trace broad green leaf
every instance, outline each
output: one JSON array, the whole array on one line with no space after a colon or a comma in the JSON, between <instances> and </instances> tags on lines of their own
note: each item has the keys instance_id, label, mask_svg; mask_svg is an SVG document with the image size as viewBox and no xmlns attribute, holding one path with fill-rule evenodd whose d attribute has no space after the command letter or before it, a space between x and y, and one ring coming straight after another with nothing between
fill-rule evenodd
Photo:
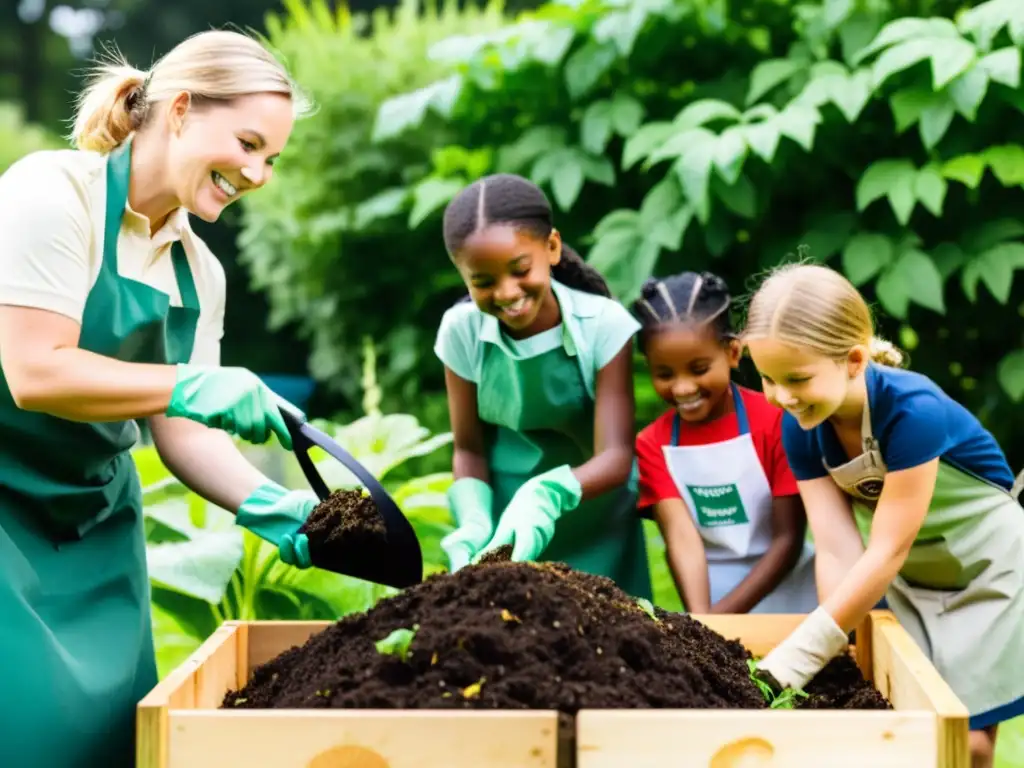
<instances>
[{"instance_id":1,"label":"broad green leaf","mask_svg":"<svg viewBox=\"0 0 1024 768\"><path fill-rule=\"evenodd\" d=\"M1017 89L1021 82L1021 50L1016 47L1008 47L987 55L978 62L978 68L983 69L991 80L1004 85L1012 89Z\"/></svg>"},{"instance_id":2,"label":"broad green leaf","mask_svg":"<svg viewBox=\"0 0 1024 768\"><path fill-rule=\"evenodd\" d=\"M444 206L460 191L466 186L465 181L460 179L428 178L415 186L413 194L414 202L409 217L408 226L414 229L436 211Z\"/></svg>"},{"instance_id":3,"label":"broad green leaf","mask_svg":"<svg viewBox=\"0 0 1024 768\"><path fill-rule=\"evenodd\" d=\"M605 14L594 24L592 34L596 40L603 42L610 41L614 42L622 56L627 57L632 53L636 40L649 16L648 10L638 3L626 10L613 12Z\"/></svg>"},{"instance_id":4,"label":"broad green leaf","mask_svg":"<svg viewBox=\"0 0 1024 768\"><path fill-rule=\"evenodd\" d=\"M528 129L513 143L502 147L499 151L498 168L500 172L516 173L539 156L552 149L565 147L567 136L566 129L560 126L538 125Z\"/></svg>"},{"instance_id":5,"label":"broad green leaf","mask_svg":"<svg viewBox=\"0 0 1024 768\"><path fill-rule=\"evenodd\" d=\"M984 153L985 160L1000 183L1006 187L1024 185L1024 147L1017 144L990 146Z\"/></svg>"},{"instance_id":6,"label":"broad green leaf","mask_svg":"<svg viewBox=\"0 0 1024 768\"><path fill-rule=\"evenodd\" d=\"M673 214L652 226L647 237L648 241L671 251L678 251L681 247L683 238L694 214L693 207L686 205Z\"/></svg>"},{"instance_id":7,"label":"broad green leaf","mask_svg":"<svg viewBox=\"0 0 1024 768\"><path fill-rule=\"evenodd\" d=\"M854 123L859 116L870 99L873 91L872 84L872 72L867 69L860 69L846 77L845 82L830 90L831 100L842 113L849 123Z\"/></svg>"},{"instance_id":8,"label":"broad green leaf","mask_svg":"<svg viewBox=\"0 0 1024 768\"><path fill-rule=\"evenodd\" d=\"M1009 301L1016 267L1024 267L1024 243L1000 243L970 260L964 270L962 277L962 282L965 293L972 302L977 300L976 287L979 279L984 282L989 292L999 303L1004 305Z\"/></svg>"},{"instance_id":9,"label":"broad green leaf","mask_svg":"<svg viewBox=\"0 0 1024 768\"><path fill-rule=\"evenodd\" d=\"M926 149L932 150L946 133L952 121L954 114L954 104L943 94L942 99L931 104L922 112L919 125L921 140Z\"/></svg>"},{"instance_id":10,"label":"broad green leaf","mask_svg":"<svg viewBox=\"0 0 1024 768\"><path fill-rule=\"evenodd\" d=\"M888 197L893 210L901 223L906 223L914 204L914 187L917 171L909 159L898 159L877 161L867 168L858 183L856 191L856 203L858 211L863 211L873 202L883 197Z\"/></svg>"},{"instance_id":11,"label":"broad green leaf","mask_svg":"<svg viewBox=\"0 0 1024 768\"><path fill-rule=\"evenodd\" d=\"M574 153L565 153L563 160L553 174L551 181L552 190L556 202L563 211L569 211L576 201L583 186L585 176L584 169Z\"/></svg>"},{"instance_id":12,"label":"broad green leaf","mask_svg":"<svg viewBox=\"0 0 1024 768\"><path fill-rule=\"evenodd\" d=\"M997 377L1000 385L1014 403L1024 401L1024 348L1009 353L1002 358L997 367Z\"/></svg>"},{"instance_id":13,"label":"broad green leaf","mask_svg":"<svg viewBox=\"0 0 1024 768\"><path fill-rule=\"evenodd\" d=\"M693 207L699 221L706 223L710 216L710 202L708 189L713 160L712 151L713 146L709 141L692 148L672 166L679 177L684 194Z\"/></svg>"},{"instance_id":14,"label":"broad green leaf","mask_svg":"<svg viewBox=\"0 0 1024 768\"><path fill-rule=\"evenodd\" d=\"M892 262L894 249L892 241L884 235L875 233L859 233L848 242L842 253L842 268L849 280L858 287L866 283L877 275Z\"/></svg>"},{"instance_id":15,"label":"broad green leaf","mask_svg":"<svg viewBox=\"0 0 1024 768\"><path fill-rule=\"evenodd\" d=\"M899 268L913 288L910 297L913 302L940 314L944 314L945 310L943 291L943 280L935 264L927 254L917 249L911 249L902 253L899 258Z\"/></svg>"},{"instance_id":16,"label":"broad green leaf","mask_svg":"<svg viewBox=\"0 0 1024 768\"><path fill-rule=\"evenodd\" d=\"M931 57L933 80L933 89L938 90L944 88L951 82L966 71L977 59L977 51L972 44L962 39L950 40L932 41L937 46Z\"/></svg>"},{"instance_id":17,"label":"broad green leaf","mask_svg":"<svg viewBox=\"0 0 1024 768\"><path fill-rule=\"evenodd\" d=\"M937 38L960 39L959 33L955 25L947 19L941 18L911 18L897 19L886 24L869 44L857 53L854 63L859 63L875 53L883 49L905 41L919 40L925 38Z\"/></svg>"},{"instance_id":18,"label":"broad green leaf","mask_svg":"<svg viewBox=\"0 0 1024 768\"><path fill-rule=\"evenodd\" d=\"M875 291L880 303L889 314L901 320L906 320L912 286L906 283L900 271L893 265L883 271L876 284Z\"/></svg>"},{"instance_id":19,"label":"broad green leaf","mask_svg":"<svg viewBox=\"0 0 1024 768\"><path fill-rule=\"evenodd\" d=\"M714 164L725 181L730 184L735 184L740 175L748 150L747 144L743 136L744 126L730 126L716 139L714 151Z\"/></svg>"},{"instance_id":20,"label":"broad green leaf","mask_svg":"<svg viewBox=\"0 0 1024 768\"><path fill-rule=\"evenodd\" d=\"M854 66L863 58L859 55L872 41L880 30L884 19L879 13L868 11L862 7L852 13L838 29L838 36L841 44L843 60L849 65Z\"/></svg>"},{"instance_id":21,"label":"broad green leaf","mask_svg":"<svg viewBox=\"0 0 1024 768\"><path fill-rule=\"evenodd\" d=\"M979 184L987 166L986 158L973 154L968 154L952 158L944 163L942 167L942 176L958 181L971 189L976 189Z\"/></svg>"},{"instance_id":22,"label":"broad green leaf","mask_svg":"<svg viewBox=\"0 0 1024 768\"><path fill-rule=\"evenodd\" d=\"M758 64L751 73L749 86L745 103L750 106L755 103L764 95L782 83L787 81L797 72L807 65L803 62L791 59L772 59Z\"/></svg>"},{"instance_id":23,"label":"broad green leaf","mask_svg":"<svg viewBox=\"0 0 1024 768\"><path fill-rule=\"evenodd\" d=\"M988 221L967 230L963 233L962 240L963 246L968 252L979 253L986 251L999 244L1024 237L1024 222L1016 218L1003 218Z\"/></svg>"},{"instance_id":24,"label":"broad green leaf","mask_svg":"<svg viewBox=\"0 0 1024 768\"><path fill-rule=\"evenodd\" d=\"M705 149L711 157L718 137L707 129L698 127L684 130L671 136L648 156L644 166L648 168L664 160L676 158L687 155L698 149Z\"/></svg>"},{"instance_id":25,"label":"broad green leaf","mask_svg":"<svg viewBox=\"0 0 1024 768\"><path fill-rule=\"evenodd\" d=\"M757 195L755 187L747 176L741 175L734 184L728 184L716 176L713 181L714 190L717 197L731 210L738 215L746 218L753 219L757 217Z\"/></svg>"},{"instance_id":26,"label":"broad green leaf","mask_svg":"<svg viewBox=\"0 0 1024 768\"><path fill-rule=\"evenodd\" d=\"M162 587L215 604L222 600L228 584L243 555L243 539L240 531L207 532L189 541L147 545L147 562L151 581Z\"/></svg>"},{"instance_id":27,"label":"broad green leaf","mask_svg":"<svg viewBox=\"0 0 1024 768\"><path fill-rule=\"evenodd\" d=\"M806 223L807 230L801 238L802 243L807 246L812 258L825 263L844 248L858 226L858 216L851 210L838 210L809 217Z\"/></svg>"},{"instance_id":28,"label":"broad green leaf","mask_svg":"<svg viewBox=\"0 0 1024 768\"><path fill-rule=\"evenodd\" d=\"M976 65L952 81L946 91L958 111L967 119L973 122L976 118L978 110L986 94L988 88L989 78L984 69Z\"/></svg>"},{"instance_id":29,"label":"broad green leaf","mask_svg":"<svg viewBox=\"0 0 1024 768\"><path fill-rule=\"evenodd\" d=\"M607 214L596 224L592 234L595 241L599 241L615 231L622 231L632 234L636 233L640 225L640 213L634 210L626 209L616 209Z\"/></svg>"},{"instance_id":30,"label":"broad green leaf","mask_svg":"<svg viewBox=\"0 0 1024 768\"><path fill-rule=\"evenodd\" d=\"M644 198L639 213L639 220L633 219L632 223L646 233L659 222L670 216L684 206L685 202L677 178L670 173L651 189Z\"/></svg>"},{"instance_id":31,"label":"broad green leaf","mask_svg":"<svg viewBox=\"0 0 1024 768\"><path fill-rule=\"evenodd\" d=\"M736 123L743 114L731 104L717 99L703 99L691 103L678 114L673 121L676 131L684 132L690 129L700 127L712 122L723 120Z\"/></svg>"},{"instance_id":32,"label":"broad green leaf","mask_svg":"<svg viewBox=\"0 0 1024 768\"><path fill-rule=\"evenodd\" d=\"M939 90L965 71L975 61L976 51L973 45L958 37L947 39L932 38L914 39L903 42L888 49L878 57L873 67L873 84L876 89L892 76L926 59L931 60L933 90Z\"/></svg>"},{"instance_id":33,"label":"broad green leaf","mask_svg":"<svg viewBox=\"0 0 1024 768\"><path fill-rule=\"evenodd\" d=\"M606 99L591 103L584 113L581 123L581 145L589 152L595 154L603 153L612 132L612 103Z\"/></svg>"},{"instance_id":34,"label":"broad green leaf","mask_svg":"<svg viewBox=\"0 0 1024 768\"><path fill-rule=\"evenodd\" d=\"M387 189L362 202L356 207L353 224L358 229L362 229L377 221L391 217L402 211L409 197L409 191L405 186Z\"/></svg>"},{"instance_id":35,"label":"broad green leaf","mask_svg":"<svg viewBox=\"0 0 1024 768\"><path fill-rule=\"evenodd\" d=\"M809 106L790 105L785 109L773 120L780 134L786 136L802 146L808 152L812 151L816 126L821 122L821 116L817 109Z\"/></svg>"},{"instance_id":36,"label":"broad green leaf","mask_svg":"<svg viewBox=\"0 0 1024 768\"><path fill-rule=\"evenodd\" d=\"M937 268L944 282L963 266L967 259L962 249L956 243L943 243L932 250L931 257Z\"/></svg>"},{"instance_id":37,"label":"broad green leaf","mask_svg":"<svg viewBox=\"0 0 1024 768\"><path fill-rule=\"evenodd\" d=\"M565 82L570 96L573 100L578 100L591 91L609 70L618 58L617 46L611 42L601 43L591 39L567 59L564 69Z\"/></svg>"},{"instance_id":38,"label":"broad green leaf","mask_svg":"<svg viewBox=\"0 0 1024 768\"><path fill-rule=\"evenodd\" d=\"M938 166L930 165L919 170L916 178L914 192L916 199L922 203L927 210L937 217L941 216L945 197L947 192L947 183L940 172Z\"/></svg>"},{"instance_id":39,"label":"broad green leaf","mask_svg":"<svg viewBox=\"0 0 1024 768\"><path fill-rule=\"evenodd\" d=\"M665 142L669 137L675 133L675 126L669 122L651 122L645 124L631 137L626 141L623 151L621 166L623 170L627 170L641 160L649 156L657 147Z\"/></svg>"},{"instance_id":40,"label":"broad green leaf","mask_svg":"<svg viewBox=\"0 0 1024 768\"><path fill-rule=\"evenodd\" d=\"M908 128L919 121L923 112L935 102L944 100L943 94L934 92L925 88L913 87L903 89L893 94L890 98L890 106L894 116L897 133L902 133Z\"/></svg>"},{"instance_id":41,"label":"broad green leaf","mask_svg":"<svg viewBox=\"0 0 1024 768\"><path fill-rule=\"evenodd\" d=\"M1024 45L1024 7L1016 0L989 0L963 12L958 19L959 28L971 34L975 39L982 50L989 50L996 36L1004 26L1008 26L1011 39L1016 45Z\"/></svg>"},{"instance_id":42,"label":"broad green leaf","mask_svg":"<svg viewBox=\"0 0 1024 768\"><path fill-rule=\"evenodd\" d=\"M769 164L773 161L780 139L780 131L773 118L762 122L750 123L742 127L744 137L751 150Z\"/></svg>"},{"instance_id":43,"label":"broad green leaf","mask_svg":"<svg viewBox=\"0 0 1024 768\"><path fill-rule=\"evenodd\" d=\"M463 84L461 75L453 75L447 78L411 92L387 99L378 109L372 135L372 141L379 142L395 137L408 129L420 125L431 107L442 117L449 117L461 91Z\"/></svg>"},{"instance_id":44,"label":"broad green leaf","mask_svg":"<svg viewBox=\"0 0 1024 768\"><path fill-rule=\"evenodd\" d=\"M588 154L577 148L574 152L586 178L594 182L607 186L612 186L615 182L615 170L610 160L605 157Z\"/></svg>"},{"instance_id":45,"label":"broad green leaf","mask_svg":"<svg viewBox=\"0 0 1024 768\"><path fill-rule=\"evenodd\" d=\"M638 131L643 119L645 110L642 104L631 96L621 93L617 93L612 100L611 113L611 121L615 132L624 137L630 137Z\"/></svg>"},{"instance_id":46,"label":"broad green leaf","mask_svg":"<svg viewBox=\"0 0 1024 768\"><path fill-rule=\"evenodd\" d=\"M615 272L609 280L609 286L620 301L627 305L639 298L643 282L653 274L661 251L660 245L649 237L642 240L636 250L630 254L628 259L620 259L629 266L616 275Z\"/></svg>"},{"instance_id":47,"label":"broad green leaf","mask_svg":"<svg viewBox=\"0 0 1024 768\"><path fill-rule=\"evenodd\" d=\"M610 230L596 241L589 251L587 257L587 263L603 275L615 295L621 297L619 291L635 282L639 286L648 275L642 276L636 261L635 257L643 243L643 236L635 229L627 229L623 227Z\"/></svg>"}]
</instances>

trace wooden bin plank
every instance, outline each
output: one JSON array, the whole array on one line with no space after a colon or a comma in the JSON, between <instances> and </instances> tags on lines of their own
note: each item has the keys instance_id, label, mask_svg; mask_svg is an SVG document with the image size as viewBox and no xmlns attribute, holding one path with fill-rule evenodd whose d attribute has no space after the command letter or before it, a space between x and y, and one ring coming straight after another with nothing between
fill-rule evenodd
<instances>
[{"instance_id":1,"label":"wooden bin plank","mask_svg":"<svg viewBox=\"0 0 1024 768\"><path fill-rule=\"evenodd\" d=\"M690 616L727 639L738 640L755 656L764 656L789 635L807 617L801 614L694 614Z\"/></svg>"},{"instance_id":2,"label":"wooden bin plank","mask_svg":"<svg viewBox=\"0 0 1024 768\"><path fill-rule=\"evenodd\" d=\"M900 710L927 710L937 713L938 721L937 741L941 768L969 768L969 713L965 707L913 639L890 612L878 612L873 617L873 659L875 686Z\"/></svg>"},{"instance_id":3,"label":"wooden bin plank","mask_svg":"<svg viewBox=\"0 0 1024 768\"><path fill-rule=\"evenodd\" d=\"M229 654L236 646L236 627L225 625L219 628L209 637L180 665L159 682L138 704L136 710L136 761L138 768L167 768L168 714L170 709L184 710L196 708L196 683L199 669L224 646Z\"/></svg>"},{"instance_id":4,"label":"wooden bin plank","mask_svg":"<svg viewBox=\"0 0 1024 768\"><path fill-rule=\"evenodd\" d=\"M301 646L313 635L331 626L332 622L324 621L259 621L247 623L247 668L243 684L248 680L254 670L294 646Z\"/></svg>"},{"instance_id":5,"label":"wooden bin plank","mask_svg":"<svg viewBox=\"0 0 1024 768\"><path fill-rule=\"evenodd\" d=\"M577 768L663 768L668 765L707 768L764 768L779 766L827 766L832 768L935 768L937 764L936 719L930 714L886 711L809 711L803 712L760 710L733 711L691 710L584 710L577 717Z\"/></svg>"},{"instance_id":6,"label":"wooden bin plank","mask_svg":"<svg viewBox=\"0 0 1024 768\"><path fill-rule=\"evenodd\" d=\"M276 768L497 768L557 768L558 720L555 712L376 711L268 710L240 712L180 711L170 712L170 768L220 768L224 766L266 765Z\"/></svg>"}]
</instances>

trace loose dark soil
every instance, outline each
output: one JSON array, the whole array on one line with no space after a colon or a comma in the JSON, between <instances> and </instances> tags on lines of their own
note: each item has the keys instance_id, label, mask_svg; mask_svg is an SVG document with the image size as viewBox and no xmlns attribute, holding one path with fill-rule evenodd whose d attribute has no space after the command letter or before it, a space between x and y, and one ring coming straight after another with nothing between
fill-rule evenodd
<instances>
[{"instance_id":1,"label":"loose dark soil","mask_svg":"<svg viewBox=\"0 0 1024 768\"><path fill-rule=\"evenodd\" d=\"M482 557L479 562L481 564L501 562L505 562L510 561L513 550L513 545L509 544L496 548Z\"/></svg>"},{"instance_id":2,"label":"loose dark soil","mask_svg":"<svg viewBox=\"0 0 1024 768\"><path fill-rule=\"evenodd\" d=\"M386 544L386 526L377 506L370 496L364 495L361 487L356 489L335 491L312 510L299 532L307 535L311 562L319 567L331 570L344 570L344 565L356 558L379 556Z\"/></svg>"},{"instance_id":3,"label":"loose dark soil","mask_svg":"<svg viewBox=\"0 0 1024 768\"><path fill-rule=\"evenodd\" d=\"M606 578L576 572L561 564L500 562L468 566L453 574L440 574L379 603L366 613L349 616L255 670L249 685L225 695L224 708L403 708L554 709L570 715L581 708L765 708L767 704L748 674L748 650L687 616L655 609L655 618ZM884 700L865 682L850 658L834 660L808 688L814 695L802 704L814 707L886 707ZM400 629L414 630L406 655L379 653L374 644Z\"/></svg>"}]
</instances>

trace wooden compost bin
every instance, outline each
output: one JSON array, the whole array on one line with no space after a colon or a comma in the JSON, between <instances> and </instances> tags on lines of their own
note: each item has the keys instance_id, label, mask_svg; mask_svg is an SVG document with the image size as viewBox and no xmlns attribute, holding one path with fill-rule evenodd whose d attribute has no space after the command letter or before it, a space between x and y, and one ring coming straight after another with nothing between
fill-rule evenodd
<instances>
[{"instance_id":1,"label":"wooden compost bin","mask_svg":"<svg viewBox=\"0 0 1024 768\"><path fill-rule=\"evenodd\" d=\"M866 675L893 704L895 711L659 710L583 710L575 717L575 733L560 727L555 711L369 710L218 710L225 692L243 686L255 668L328 626L327 622L226 622L185 662L156 686L137 706L138 768L601 768L941 768L969 768L967 710L890 612L875 610L858 630L852 653ZM726 637L738 639L756 655L766 654L804 618L798 615L711 615L694 617Z\"/></svg>"}]
</instances>

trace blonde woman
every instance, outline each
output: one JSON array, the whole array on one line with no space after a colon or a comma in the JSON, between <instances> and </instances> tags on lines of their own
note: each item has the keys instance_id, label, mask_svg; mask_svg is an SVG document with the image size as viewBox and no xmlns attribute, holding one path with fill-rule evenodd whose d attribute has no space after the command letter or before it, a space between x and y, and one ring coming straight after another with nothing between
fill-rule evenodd
<instances>
[{"instance_id":1,"label":"blonde woman","mask_svg":"<svg viewBox=\"0 0 1024 768\"><path fill-rule=\"evenodd\" d=\"M243 460L227 432L258 444L274 433L290 448L275 396L250 371L219 367L225 296L224 269L189 226L189 213L214 222L227 205L267 183L302 104L282 66L254 40L230 32L209 32L189 38L144 73L124 65L104 68L82 96L73 133L77 150L39 152L21 159L0 178L0 629L4 682L0 694L0 766L20 767L105 768L133 765L134 705L156 683L140 487L129 450L138 437L135 419L148 418L159 453L176 476L206 499L237 513L237 522L281 547L282 558L298 566L310 565L294 534L316 502L311 493L285 491Z\"/></svg>"},{"instance_id":2,"label":"blonde woman","mask_svg":"<svg viewBox=\"0 0 1024 768\"><path fill-rule=\"evenodd\" d=\"M970 711L972 765L979 767L992 765L997 724L1024 712L1024 514L1011 470L998 444L976 418L925 376L901 369L902 355L892 345L875 338L870 310L859 292L837 272L819 265L783 267L764 282L751 301L744 341L761 376L767 397L785 409L782 444L798 482L817 550L816 573L821 606L759 664L761 676L778 687L801 687L847 645L847 635L883 597Z\"/></svg>"}]
</instances>

